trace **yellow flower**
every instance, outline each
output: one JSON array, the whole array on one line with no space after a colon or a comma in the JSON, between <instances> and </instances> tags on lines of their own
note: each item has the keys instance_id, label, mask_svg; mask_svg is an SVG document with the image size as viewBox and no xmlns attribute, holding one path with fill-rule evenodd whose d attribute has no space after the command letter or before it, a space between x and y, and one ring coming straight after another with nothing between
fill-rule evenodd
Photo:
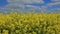
<instances>
[{"instance_id":1,"label":"yellow flower","mask_svg":"<svg viewBox=\"0 0 60 34\"><path fill-rule=\"evenodd\" d=\"M21 31L19 30L14 31L17 33L18 33Z\"/></svg>"},{"instance_id":2,"label":"yellow flower","mask_svg":"<svg viewBox=\"0 0 60 34\"><path fill-rule=\"evenodd\" d=\"M8 34L9 31L7 30L3 30L3 32L4 34Z\"/></svg>"},{"instance_id":3,"label":"yellow flower","mask_svg":"<svg viewBox=\"0 0 60 34\"><path fill-rule=\"evenodd\" d=\"M60 14L56 14L56 13L50 13L51 14L39 13L39 14L38 13L31 13L30 12L25 14L25 13L22 12L22 13L19 14L19 13L16 12L10 12L9 14L2 14L0 13L0 31L2 29L4 34L8 34L8 31L12 30L11 31L15 31L15 33L14 34L16 33L22 34L22 31L24 34L37 34L37 32L39 33L41 33L41 31L46 32L47 31L47 33L44 34L49 34L49 33L55 34L55 30L57 34L60 34ZM30 30L34 32L29 33ZM18 29L17 31L16 29ZM11 32L13 34L13 32ZM4 30L7 29L7 30ZM22 30L20 31L20 30ZM36 32L36 31L38 31ZM16 30L16 31L15 30Z\"/></svg>"},{"instance_id":4,"label":"yellow flower","mask_svg":"<svg viewBox=\"0 0 60 34\"><path fill-rule=\"evenodd\" d=\"M33 31L33 34L37 34L37 33Z\"/></svg>"}]
</instances>

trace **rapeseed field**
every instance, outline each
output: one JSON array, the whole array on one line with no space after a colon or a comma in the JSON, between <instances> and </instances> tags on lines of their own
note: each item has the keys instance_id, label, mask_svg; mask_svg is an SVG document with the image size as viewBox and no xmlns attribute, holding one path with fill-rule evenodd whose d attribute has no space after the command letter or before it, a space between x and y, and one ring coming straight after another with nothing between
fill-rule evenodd
<instances>
[{"instance_id":1,"label":"rapeseed field","mask_svg":"<svg viewBox=\"0 0 60 34\"><path fill-rule=\"evenodd\" d=\"M60 34L60 14L52 13L47 14L43 13L29 13L31 12L24 14L26 13L21 13L13 12L15 13L11 12L8 14L6 13L2 14L4 13L0 13L0 34Z\"/></svg>"}]
</instances>

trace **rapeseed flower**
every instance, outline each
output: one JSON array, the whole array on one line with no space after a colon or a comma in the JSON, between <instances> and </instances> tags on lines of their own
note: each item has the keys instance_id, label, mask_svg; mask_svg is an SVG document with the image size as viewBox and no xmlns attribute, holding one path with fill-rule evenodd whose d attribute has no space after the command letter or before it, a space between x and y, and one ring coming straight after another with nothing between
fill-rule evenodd
<instances>
[{"instance_id":1,"label":"rapeseed flower","mask_svg":"<svg viewBox=\"0 0 60 34\"><path fill-rule=\"evenodd\" d=\"M26 13L26 14L22 12L19 14L16 12L11 12L8 14L1 14L0 12L0 34L2 33L5 34L10 34L8 33L15 34L60 34L60 14L50 13L52 14L39 13L41 14L35 13L29 13L31 12Z\"/></svg>"}]
</instances>

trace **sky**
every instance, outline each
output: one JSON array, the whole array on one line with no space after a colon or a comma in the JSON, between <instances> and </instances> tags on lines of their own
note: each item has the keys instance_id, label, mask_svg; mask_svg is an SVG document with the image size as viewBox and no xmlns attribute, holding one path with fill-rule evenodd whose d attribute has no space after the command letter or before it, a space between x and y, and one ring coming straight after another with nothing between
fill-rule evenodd
<instances>
[{"instance_id":1,"label":"sky","mask_svg":"<svg viewBox=\"0 0 60 34\"><path fill-rule=\"evenodd\" d=\"M52 1L48 0L42 0L44 1L44 4L42 4L37 3L36 5L36 3L30 4L28 5L40 6L41 6L47 3L50 3ZM6 0L0 0L0 7L3 7L7 5L8 3L8 1Z\"/></svg>"},{"instance_id":2,"label":"sky","mask_svg":"<svg viewBox=\"0 0 60 34\"><path fill-rule=\"evenodd\" d=\"M0 0L0 7L3 7L8 4L7 0Z\"/></svg>"},{"instance_id":3,"label":"sky","mask_svg":"<svg viewBox=\"0 0 60 34\"><path fill-rule=\"evenodd\" d=\"M32 10L40 12L38 11L51 11L49 12L53 11L60 12L60 0L0 0L0 12L4 10L5 8L8 12L10 9L17 10L31 11Z\"/></svg>"}]
</instances>

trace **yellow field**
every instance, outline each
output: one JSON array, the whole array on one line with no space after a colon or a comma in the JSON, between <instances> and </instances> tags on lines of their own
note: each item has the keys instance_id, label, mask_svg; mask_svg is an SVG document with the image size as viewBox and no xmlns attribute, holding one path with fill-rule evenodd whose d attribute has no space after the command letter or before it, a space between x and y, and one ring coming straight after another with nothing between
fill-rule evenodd
<instances>
[{"instance_id":1,"label":"yellow field","mask_svg":"<svg viewBox=\"0 0 60 34\"><path fill-rule=\"evenodd\" d=\"M17 12L13 13L12 12L8 14L1 14L0 12L0 34L60 34L60 14L55 14L53 13L49 14L39 13L41 14L35 13L31 13L23 14L25 13L18 14Z\"/></svg>"}]
</instances>

